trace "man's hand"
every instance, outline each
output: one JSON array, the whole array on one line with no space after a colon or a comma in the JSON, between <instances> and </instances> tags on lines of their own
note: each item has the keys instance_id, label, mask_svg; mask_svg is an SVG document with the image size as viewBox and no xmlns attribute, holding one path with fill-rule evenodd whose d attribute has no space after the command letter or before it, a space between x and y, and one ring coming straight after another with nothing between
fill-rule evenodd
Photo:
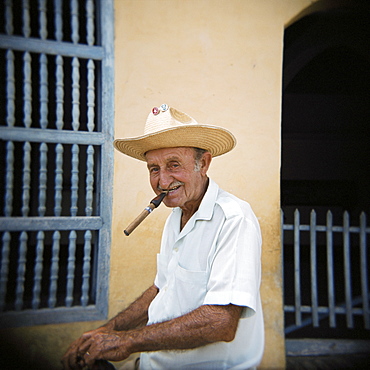
<instances>
[{"instance_id":1,"label":"man's hand","mask_svg":"<svg viewBox=\"0 0 370 370\"><path fill-rule=\"evenodd\" d=\"M88 368L92 368L96 360L123 361L131 354L130 349L130 337L127 332L122 331L120 332L106 329L104 330L100 330L88 338L80 345L79 350L80 356L83 356L84 363Z\"/></svg>"},{"instance_id":2,"label":"man's hand","mask_svg":"<svg viewBox=\"0 0 370 370\"><path fill-rule=\"evenodd\" d=\"M63 368L66 369L80 370L86 367L90 369L99 369L97 360L102 360L121 361L128 357L130 354L126 349L129 342L124 332L117 332L101 326L100 328L84 333L81 337L72 343L65 354L62 359Z\"/></svg>"}]
</instances>

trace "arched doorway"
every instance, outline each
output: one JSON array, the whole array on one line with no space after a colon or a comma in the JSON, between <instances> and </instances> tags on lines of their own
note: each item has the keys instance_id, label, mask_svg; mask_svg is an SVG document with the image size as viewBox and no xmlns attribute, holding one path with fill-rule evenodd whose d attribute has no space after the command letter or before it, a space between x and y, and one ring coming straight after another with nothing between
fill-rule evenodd
<instances>
[{"instance_id":1,"label":"arched doorway","mask_svg":"<svg viewBox=\"0 0 370 370\"><path fill-rule=\"evenodd\" d=\"M365 215L370 216L370 45L370 7L363 2L342 2L338 7L314 12L301 18L286 29L284 41L282 136L281 204L284 214L284 289L286 338L370 339L370 333L368 292L369 282L367 267L369 263L368 240L368 225L361 240L361 225ZM329 210L331 221L327 221ZM348 223L348 233L344 232Z\"/></svg>"}]
</instances>

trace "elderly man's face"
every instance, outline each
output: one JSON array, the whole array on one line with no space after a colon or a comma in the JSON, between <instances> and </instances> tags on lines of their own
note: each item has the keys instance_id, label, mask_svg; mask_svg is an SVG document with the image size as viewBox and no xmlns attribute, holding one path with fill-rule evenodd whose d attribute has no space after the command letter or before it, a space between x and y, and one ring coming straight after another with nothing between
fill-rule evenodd
<instances>
[{"instance_id":1,"label":"elderly man's face","mask_svg":"<svg viewBox=\"0 0 370 370\"><path fill-rule=\"evenodd\" d=\"M149 151L146 155L147 164L150 176L150 182L154 191L158 194L165 189L171 189L163 201L167 207L180 207L184 210L193 210L198 208L207 186L207 178L206 174L211 161L211 154L205 153L200 161L196 170L195 152L193 148L181 147L177 148L168 148Z\"/></svg>"}]
</instances>

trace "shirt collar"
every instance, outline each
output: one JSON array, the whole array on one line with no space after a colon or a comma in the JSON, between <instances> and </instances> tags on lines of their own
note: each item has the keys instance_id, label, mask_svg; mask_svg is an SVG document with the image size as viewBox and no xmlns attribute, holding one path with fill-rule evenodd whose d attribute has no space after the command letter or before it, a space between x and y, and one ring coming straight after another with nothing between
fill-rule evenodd
<instances>
[{"instance_id":1,"label":"shirt collar","mask_svg":"<svg viewBox=\"0 0 370 370\"><path fill-rule=\"evenodd\" d=\"M195 221L200 220L210 220L212 217L215 203L218 195L219 187L212 179L209 179L208 187L199 207L197 211L190 219L187 223L184 228L180 233L179 238L183 237L194 227ZM180 227L180 222L182 211L180 207L177 207L173 209L174 222Z\"/></svg>"},{"instance_id":2,"label":"shirt collar","mask_svg":"<svg viewBox=\"0 0 370 370\"><path fill-rule=\"evenodd\" d=\"M206 192L202 200L198 210L195 214L195 218L198 219L209 220L212 218L214 206L215 202L217 198L219 188L217 184L211 179L209 179L209 184Z\"/></svg>"}]
</instances>

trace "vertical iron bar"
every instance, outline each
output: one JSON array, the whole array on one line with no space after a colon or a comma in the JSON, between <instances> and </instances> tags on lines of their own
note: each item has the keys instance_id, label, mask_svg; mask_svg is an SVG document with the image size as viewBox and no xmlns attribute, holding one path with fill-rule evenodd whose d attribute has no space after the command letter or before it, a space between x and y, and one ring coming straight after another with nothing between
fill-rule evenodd
<instances>
[{"instance_id":1,"label":"vertical iron bar","mask_svg":"<svg viewBox=\"0 0 370 370\"><path fill-rule=\"evenodd\" d=\"M40 158L39 181L39 203L38 212L40 217L43 217L45 215L46 207L46 200L47 178L47 154L48 148L46 143L41 143L40 148Z\"/></svg>"},{"instance_id":2,"label":"vertical iron bar","mask_svg":"<svg viewBox=\"0 0 370 370\"><path fill-rule=\"evenodd\" d=\"M47 11L46 4L46 0L39 0L39 8L38 6L39 14L39 25L40 25L39 29L39 33L40 37L42 40L46 40L47 36L47 14L46 16Z\"/></svg>"},{"instance_id":3,"label":"vertical iron bar","mask_svg":"<svg viewBox=\"0 0 370 370\"><path fill-rule=\"evenodd\" d=\"M12 35L14 30L13 25L13 0L6 0L5 3L5 18L3 21L5 20L5 26L6 34L8 35Z\"/></svg>"},{"instance_id":4,"label":"vertical iron bar","mask_svg":"<svg viewBox=\"0 0 370 370\"><path fill-rule=\"evenodd\" d=\"M87 123L88 131L90 132L94 131L95 123L94 121L95 117L95 66L93 60L90 59L87 64L88 72L87 77L88 81L87 94Z\"/></svg>"},{"instance_id":5,"label":"vertical iron bar","mask_svg":"<svg viewBox=\"0 0 370 370\"><path fill-rule=\"evenodd\" d=\"M94 1L92 0L88 0L86 1L86 5L87 33L87 42L89 46L93 46L95 41L94 36Z\"/></svg>"},{"instance_id":6,"label":"vertical iron bar","mask_svg":"<svg viewBox=\"0 0 370 370\"><path fill-rule=\"evenodd\" d=\"M319 324L318 307L317 284L317 269L316 271L317 263L317 256L316 233L316 213L313 209L310 216L310 242L311 276L311 300L312 310L313 326L318 328Z\"/></svg>"},{"instance_id":7,"label":"vertical iron bar","mask_svg":"<svg viewBox=\"0 0 370 370\"><path fill-rule=\"evenodd\" d=\"M4 311L5 305L8 279L9 269L9 260L10 246L11 236L9 232L4 232L2 239L3 245L1 256L0 280L0 312Z\"/></svg>"},{"instance_id":8,"label":"vertical iron bar","mask_svg":"<svg viewBox=\"0 0 370 370\"><path fill-rule=\"evenodd\" d=\"M346 210L343 217L343 231L344 263L345 285L346 314L347 328L353 328L352 302L351 276L351 268L350 245L350 233L349 229L350 225L348 212Z\"/></svg>"},{"instance_id":9,"label":"vertical iron bar","mask_svg":"<svg viewBox=\"0 0 370 370\"><path fill-rule=\"evenodd\" d=\"M62 201L63 179L63 145L59 143L58 145L57 143L55 150L56 154L56 158L55 163L56 163L55 176L55 200L54 212L55 216L59 217L61 215L62 209Z\"/></svg>"},{"instance_id":10,"label":"vertical iron bar","mask_svg":"<svg viewBox=\"0 0 370 370\"><path fill-rule=\"evenodd\" d=\"M296 326L300 326L302 322L301 313L301 293L300 288L301 290L300 277L300 214L297 208L294 213L294 271L295 279L294 277L295 287L295 316Z\"/></svg>"},{"instance_id":11,"label":"vertical iron bar","mask_svg":"<svg viewBox=\"0 0 370 370\"><path fill-rule=\"evenodd\" d=\"M77 237L76 233L73 229L70 233L69 238L68 260L67 271L67 285L66 298L65 303L67 307L71 307L73 303L74 278L75 276L75 266L76 256L75 258L76 250L76 241Z\"/></svg>"},{"instance_id":12,"label":"vertical iron bar","mask_svg":"<svg viewBox=\"0 0 370 370\"><path fill-rule=\"evenodd\" d=\"M87 149L87 161L86 182L86 205L85 210L86 216L91 216L92 214L93 206L92 208L93 198L94 176L94 147L90 144Z\"/></svg>"},{"instance_id":13,"label":"vertical iron bar","mask_svg":"<svg viewBox=\"0 0 370 370\"><path fill-rule=\"evenodd\" d=\"M79 61L77 57L72 58L72 126L74 131L78 131L80 124L79 120L80 118L80 71L79 69L80 65Z\"/></svg>"},{"instance_id":14,"label":"vertical iron bar","mask_svg":"<svg viewBox=\"0 0 370 370\"><path fill-rule=\"evenodd\" d=\"M13 205L13 192L14 182L13 184L14 178L14 146L13 142L9 141L6 146L6 170L5 199L4 212L6 217L10 217L12 215Z\"/></svg>"},{"instance_id":15,"label":"vertical iron bar","mask_svg":"<svg viewBox=\"0 0 370 370\"><path fill-rule=\"evenodd\" d=\"M14 61L14 54L12 50L8 50L6 53L6 65L7 69L6 82L7 104L7 114L6 121L8 127L13 127L15 123L15 84Z\"/></svg>"},{"instance_id":16,"label":"vertical iron bar","mask_svg":"<svg viewBox=\"0 0 370 370\"><path fill-rule=\"evenodd\" d=\"M23 303L24 287L26 268L26 262L27 246L28 236L26 232L22 232L20 236L19 254L18 261L16 288L15 310L20 311L23 307Z\"/></svg>"},{"instance_id":17,"label":"vertical iron bar","mask_svg":"<svg viewBox=\"0 0 370 370\"><path fill-rule=\"evenodd\" d=\"M56 78L56 126L59 131L63 128L64 122L63 118L64 116L64 85L63 81L64 77L63 64L63 60L62 56L58 55L57 57L56 55L56 74L55 72Z\"/></svg>"},{"instance_id":18,"label":"vertical iron bar","mask_svg":"<svg viewBox=\"0 0 370 370\"><path fill-rule=\"evenodd\" d=\"M5 186L4 213L6 217L10 217L12 213L13 208L14 166L14 146L13 142L9 141L6 146L6 153ZM13 127L15 123L15 85L14 62L14 53L11 51L7 51L6 55L7 61L7 75L6 79L7 91L7 114L6 121L8 127ZM7 4L7 12L12 14L11 4ZM9 32L12 32L12 23L8 25Z\"/></svg>"},{"instance_id":19,"label":"vertical iron bar","mask_svg":"<svg viewBox=\"0 0 370 370\"><path fill-rule=\"evenodd\" d=\"M78 20L79 15L78 2L77 0L71 0L70 6L71 12L71 26L72 32L71 37L74 44L77 44L79 41L79 32L78 34L79 28L79 18Z\"/></svg>"},{"instance_id":20,"label":"vertical iron bar","mask_svg":"<svg viewBox=\"0 0 370 370\"><path fill-rule=\"evenodd\" d=\"M79 172L79 147L77 144L73 144L72 149L72 164L71 185L71 209L70 207L71 216L76 216L77 214L78 208L77 204L78 198L78 194Z\"/></svg>"},{"instance_id":21,"label":"vertical iron bar","mask_svg":"<svg viewBox=\"0 0 370 370\"><path fill-rule=\"evenodd\" d=\"M89 282L90 278L91 260L91 243L92 235L90 230L86 230L84 238L85 238L84 250L83 267L83 277L82 287L81 306L86 307L88 303L89 299Z\"/></svg>"},{"instance_id":22,"label":"vertical iron bar","mask_svg":"<svg viewBox=\"0 0 370 370\"><path fill-rule=\"evenodd\" d=\"M334 276L334 269L333 246L333 219L332 212L329 210L327 213L327 228L326 232L327 248L327 265L328 293L329 315L329 319L330 327L336 327L335 304Z\"/></svg>"},{"instance_id":23,"label":"vertical iron bar","mask_svg":"<svg viewBox=\"0 0 370 370\"><path fill-rule=\"evenodd\" d=\"M23 183L22 206L22 216L27 218L29 211L30 194L31 182L31 146L29 142L25 142L23 148L24 152L23 165Z\"/></svg>"},{"instance_id":24,"label":"vertical iron bar","mask_svg":"<svg viewBox=\"0 0 370 370\"><path fill-rule=\"evenodd\" d=\"M23 87L24 95L24 125L27 129L31 126L32 120L32 93L31 70L31 56L29 52L25 52L23 57L24 63L24 83Z\"/></svg>"},{"instance_id":25,"label":"vertical iron bar","mask_svg":"<svg viewBox=\"0 0 370 370\"><path fill-rule=\"evenodd\" d=\"M60 232L56 230L53 234L52 257L51 259L50 278L49 296L48 305L49 308L54 308L56 304L57 288L58 277L59 267L59 262L60 240Z\"/></svg>"},{"instance_id":26,"label":"vertical iron bar","mask_svg":"<svg viewBox=\"0 0 370 370\"><path fill-rule=\"evenodd\" d=\"M63 22L62 13L62 0L54 0L54 11L55 35L55 39L58 41L62 41L63 35L63 30L62 26Z\"/></svg>"},{"instance_id":27,"label":"vertical iron bar","mask_svg":"<svg viewBox=\"0 0 370 370\"><path fill-rule=\"evenodd\" d=\"M48 75L47 62L47 58L45 54L40 54L40 125L42 129L46 129L48 125Z\"/></svg>"},{"instance_id":28,"label":"vertical iron bar","mask_svg":"<svg viewBox=\"0 0 370 370\"><path fill-rule=\"evenodd\" d=\"M43 266L44 241L45 236L43 231L39 231L37 234L37 238L36 255L34 271L34 284L33 288L32 309L38 309L40 304L41 285Z\"/></svg>"},{"instance_id":29,"label":"vertical iron bar","mask_svg":"<svg viewBox=\"0 0 370 370\"><path fill-rule=\"evenodd\" d=\"M367 243L366 226L367 220L366 215L363 211L360 216L360 257L361 279L363 311L364 323L365 329L370 329L369 304L369 299L368 280L367 282L368 277L367 254Z\"/></svg>"},{"instance_id":30,"label":"vertical iron bar","mask_svg":"<svg viewBox=\"0 0 370 370\"><path fill-rule=\"evenodd\" d=\"M24 37L30 37L31 30L30 25L30 17L29 4L29 0L22 0L22 6L23 12L22 16L23 18L23 29L22 27Z\"/></svg>"}]
</instances>

